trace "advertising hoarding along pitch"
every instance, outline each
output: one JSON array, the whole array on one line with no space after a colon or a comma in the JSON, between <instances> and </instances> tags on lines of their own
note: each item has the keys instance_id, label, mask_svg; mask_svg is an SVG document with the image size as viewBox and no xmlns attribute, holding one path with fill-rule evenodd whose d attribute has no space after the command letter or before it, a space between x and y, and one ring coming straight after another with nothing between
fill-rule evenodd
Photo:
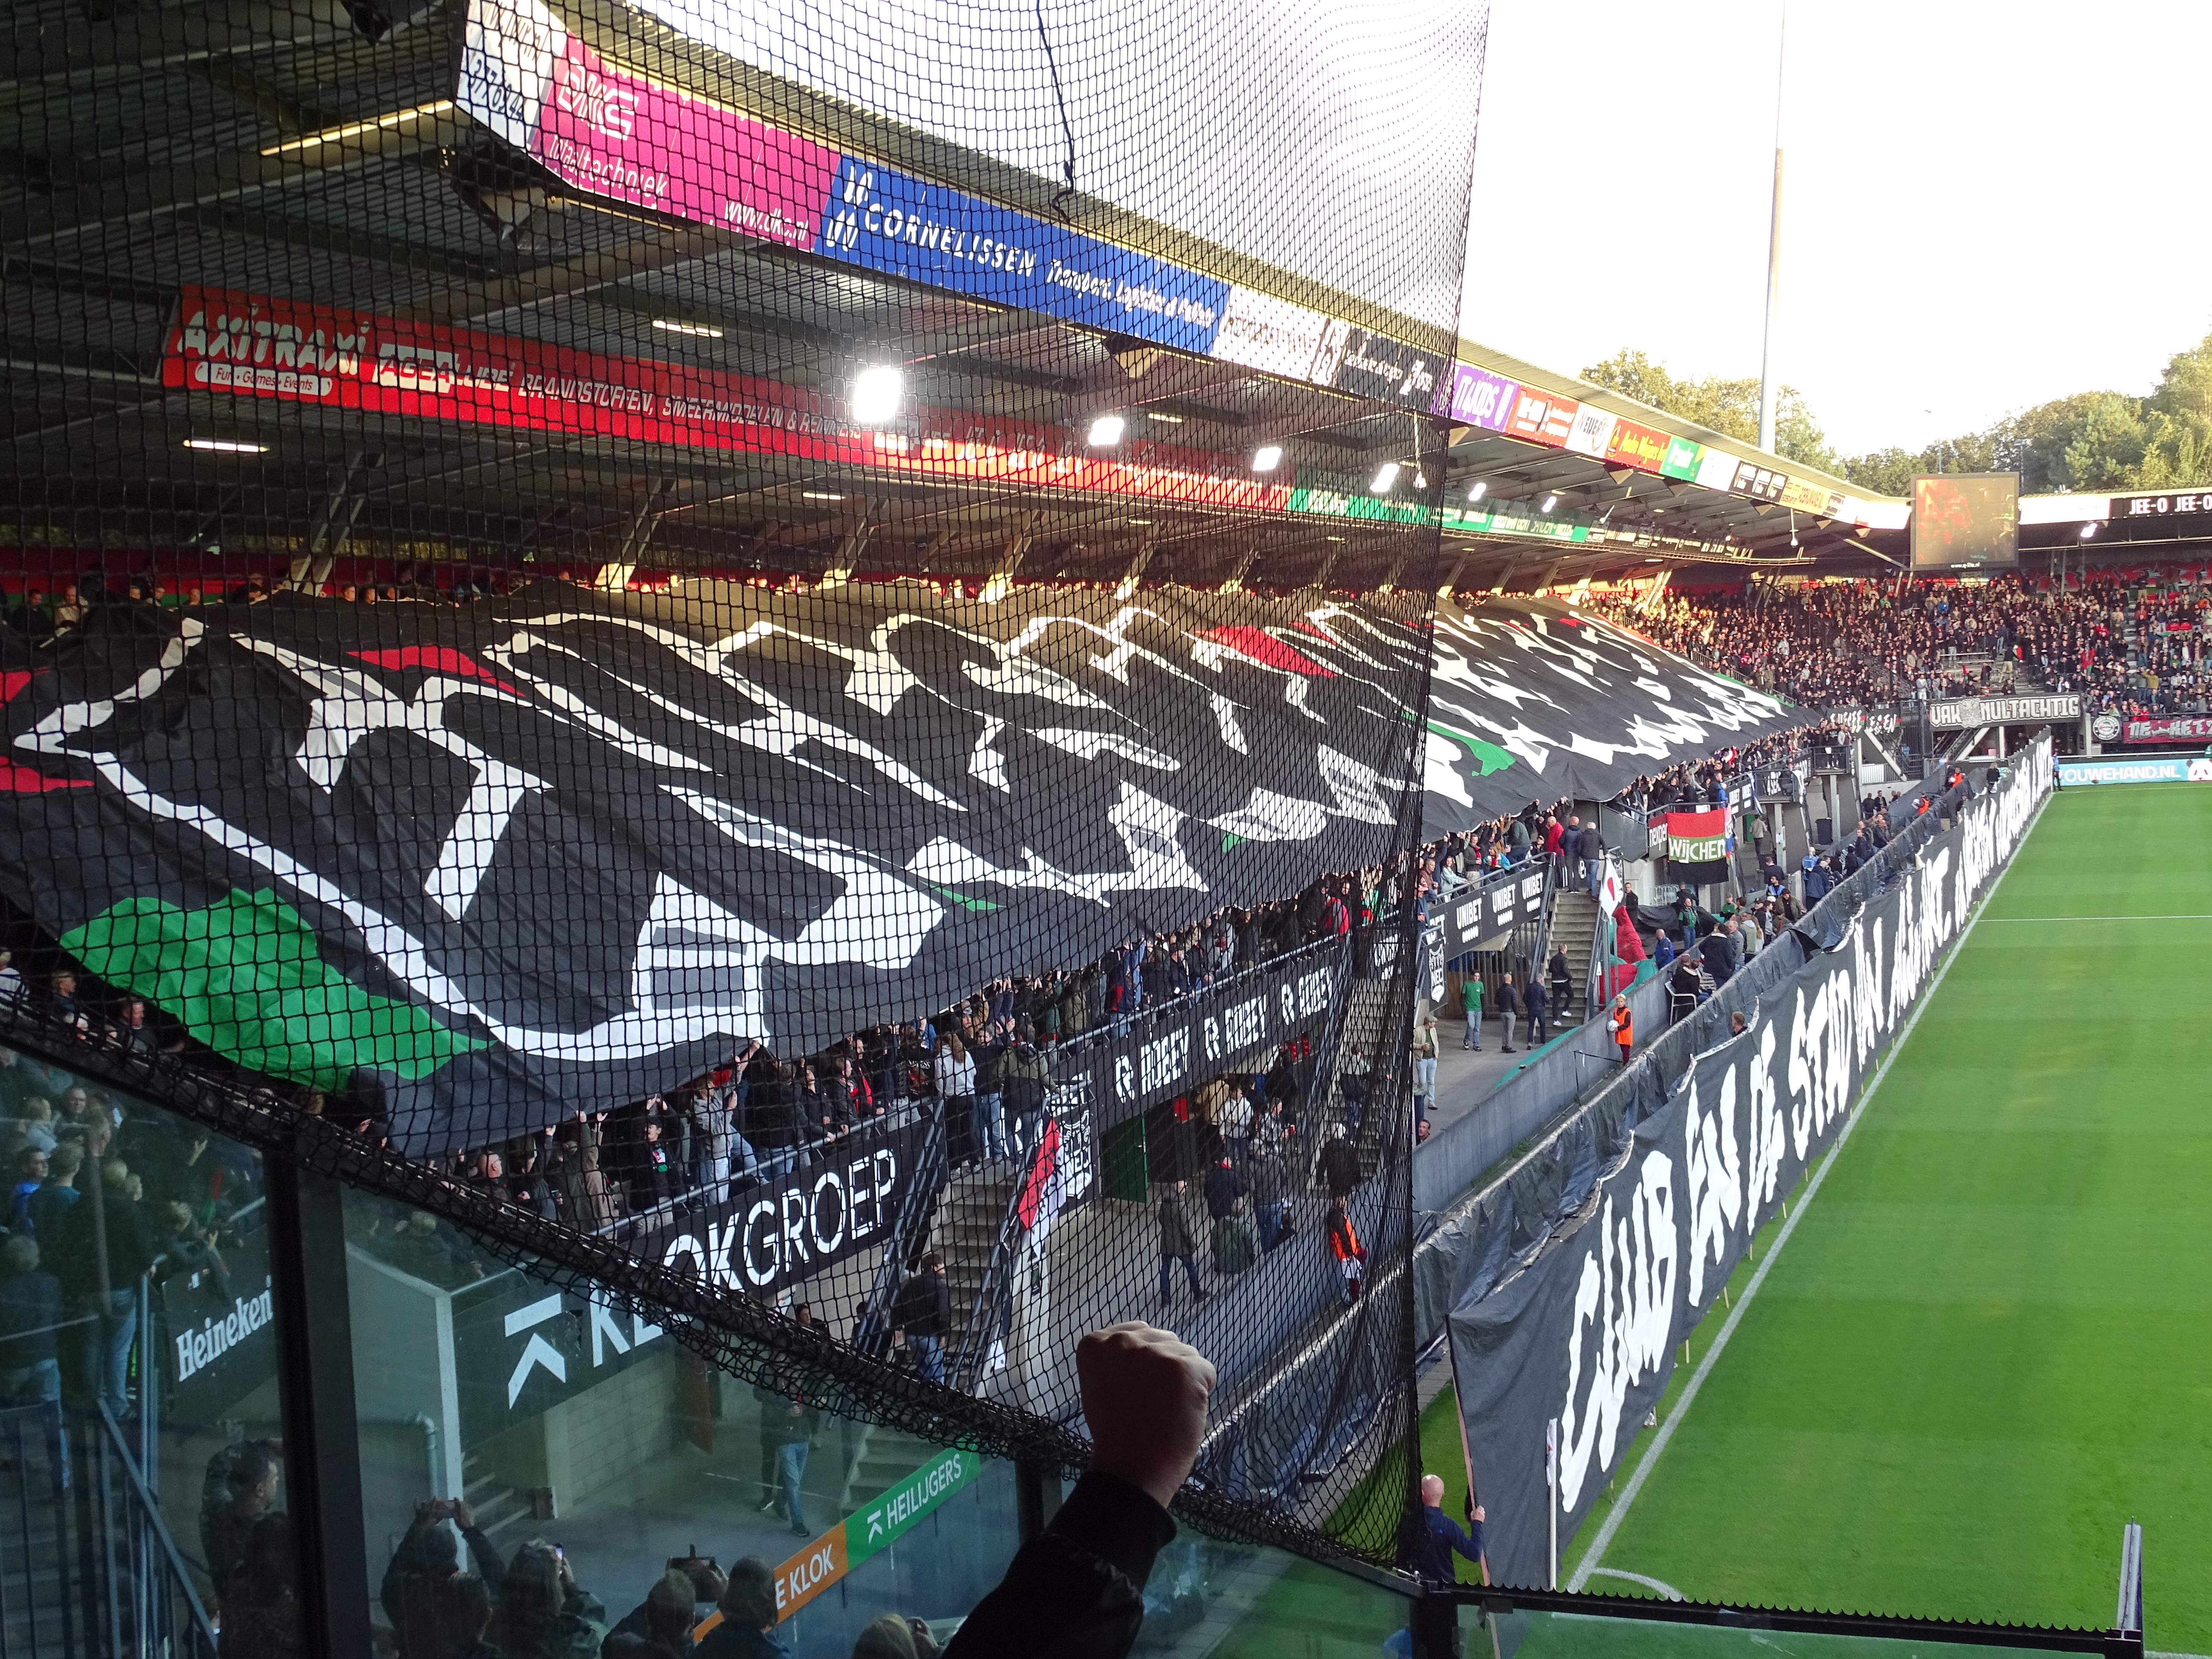
<instances>
[{"instance_id":1,"label":"advertising hoarding along pitch","mask_svg":"<svg viewBox=\"0 0 2212 1659\"><path fill-rule=\"evenodd\" d=\"M889 430L852 427L838 404L809 390L683 364L581 352L548 343L219 290L187 288L165 349L161 380L171 386L306 402L398 415L772 454L951 478L1018 480L1052 487L1279 510L1290 504L1285 485L1212 475L1212 458L1150 445L1123 457L1087 453L1069 432L949 411L916 409Z\"/></svg>"},{"instance_id":2,"label":"advertising hoarding along pitch","mask_svg":"<svg viewBox=\"0 0 2212 1659\"><path fill-rule=\"evenodd\" d=\"M2061 760L2057 766L2057 781L2063 787L2166 782L2212 782L2212 758L2173 757L2126 759Z\"/></svg>"},{"instance_id":3,"label":"advertising hoarding along pitch","mask_svg":"<svg viewBox=\"0 0 2212 1659\"><path fill-rule=\"evenodd\" d=\"M2212 718L2199 716L2134 717L2125 720L2122 741L2130 744L2168 742L2212 743Z\"/></svg>"}]
</instances>

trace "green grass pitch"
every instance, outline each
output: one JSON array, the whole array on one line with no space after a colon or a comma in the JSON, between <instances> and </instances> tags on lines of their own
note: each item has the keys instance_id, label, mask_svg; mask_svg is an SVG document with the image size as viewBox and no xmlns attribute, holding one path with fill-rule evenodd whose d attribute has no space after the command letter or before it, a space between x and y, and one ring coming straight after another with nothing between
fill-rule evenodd
<instances>
[{"instance_id":1,"label":"green grass pitch","mask_svg":"<svg viewBox=\"0 0 2212 1659\"><path fill-rule=\"evenodd\" d=\"M2147 1638L2152 1650L2212 1655L2212 788L2179 785L2082 789L2054 799L1995 893L1608 1547L1602 1565L1658 1580L1695 1599L2101 1627L2112 1620L2123 1522L2145 1527ZM1722 1322L1702 1327L1661 1411L1668 1414ZM1458 1456L1449 1418L1424 1435L1432 1464ZM1581 1528L1562 1577L1604 1524L1602 1504ZM1646 1435L1623 1456L1617 1491L1644 1455ZM1633 1592L1630 1581L1599 1577L1589 1589Z\"/></svg>"}]
</instances>

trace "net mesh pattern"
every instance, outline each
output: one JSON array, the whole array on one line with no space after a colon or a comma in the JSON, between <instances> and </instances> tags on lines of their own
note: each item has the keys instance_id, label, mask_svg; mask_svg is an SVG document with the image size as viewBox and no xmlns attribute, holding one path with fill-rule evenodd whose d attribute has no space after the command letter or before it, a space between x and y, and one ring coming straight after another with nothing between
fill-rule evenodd
<instances>
[{"instance_id":1,"label":"net mesh pattern","mask_svg":"<svg viewBox=\"0 0 2212 1659\"><path fill-rule=\"evenodd\" d=\"M1074 1337L1116 1317L1171 1320L1220 1368L1210 1440L1182 1508L1215 1530L1383 1561L1413 1488L1409 1042L1430 971L1399 887L1418 842L1446 429L1429 411L1452 350L1485 21L1479 8L1024 6L618 7L592 0L222 0L105 13L45 1L16 10L0 115L6 726L0 874L27 990L4 1004L9 1036L361 1189L453 1221L505 1260L653 1321L740 1376L801 1376L837 1410L1000 1455L1082 1464ZM1291 507L1358 490L1396 507L1359 519ZM793 1321L798 1300L835 1310L833 1343Z\"/></svg>"}]
</instances>

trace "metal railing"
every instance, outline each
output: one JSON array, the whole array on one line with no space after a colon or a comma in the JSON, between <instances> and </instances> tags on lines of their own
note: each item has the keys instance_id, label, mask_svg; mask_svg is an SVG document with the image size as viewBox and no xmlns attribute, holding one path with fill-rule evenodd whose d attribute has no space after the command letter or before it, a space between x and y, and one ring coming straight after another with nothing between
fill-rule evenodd
<instances>
[{"instance_id":1,"label":"metal railing","mask_svg":"<svg viewBox=\"0 0 2212 1659\"><path fill-rule=\"evenodd\" d=\"M0 1473L0 1659L216 1659L217 1632L124 1431L103 1406L90 1413L35 1403L0 1409L0 1440L8 1467Z\"/></svg>"}]
</instances>

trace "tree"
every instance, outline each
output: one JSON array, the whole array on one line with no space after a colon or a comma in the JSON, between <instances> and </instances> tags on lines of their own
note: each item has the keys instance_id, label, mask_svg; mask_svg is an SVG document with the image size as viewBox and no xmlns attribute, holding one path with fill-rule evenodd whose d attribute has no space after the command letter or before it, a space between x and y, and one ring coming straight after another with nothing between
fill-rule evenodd
<instances>
[{"instance_id":1,"label":"tree","mask_svg":"<svg viewBox=\"0 0 2212 1659\"><path fill-rule=\"evenodd\" d=\"M1581 378L1744 442L1757 442L1760 384L1755 378L1733 379L1711 376L1693 380L1679 380L1639 349L1624 349L1606 360L1583 370ZM1823 471L1832 469L1836 459L1802 394L1784 384L1777 398L1777 454Z\"/></svg>"}]
</instances>

